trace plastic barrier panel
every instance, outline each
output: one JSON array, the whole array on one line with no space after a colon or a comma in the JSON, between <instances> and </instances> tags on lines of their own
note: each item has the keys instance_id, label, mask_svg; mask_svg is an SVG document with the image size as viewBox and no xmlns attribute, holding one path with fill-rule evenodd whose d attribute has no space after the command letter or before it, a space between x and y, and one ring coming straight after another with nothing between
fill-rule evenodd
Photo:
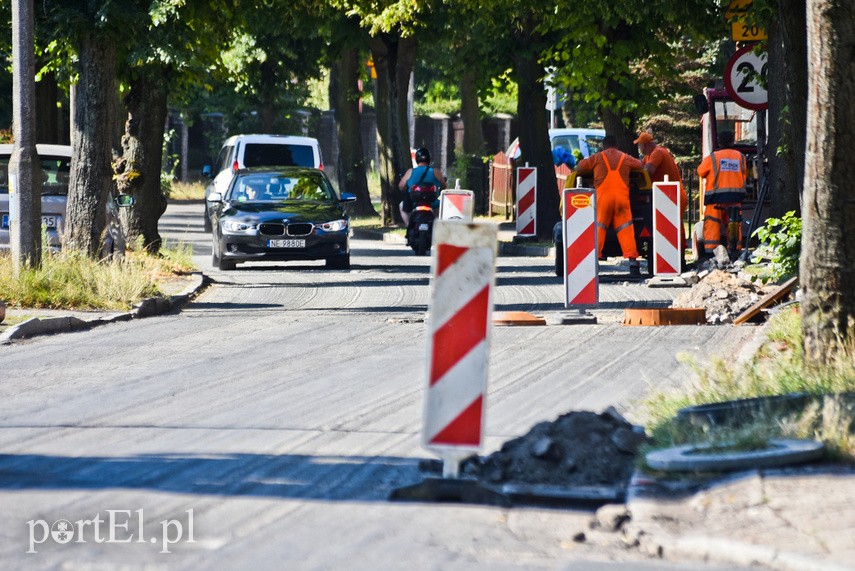
<instances>
[{"instance_id":1,"label":"plastic barrier panel","mask_svg":"<svg viewBox=\"0 0 855 571\"><path fill-rule=\"evenodd\" d=\"M468 222L472 222L474 210L474 192L469 190L451 189L446 189L441 192L440 196L439 215L439 219L444 220L460 220Z\"/></svg>"},{"instance_id":2,"label":"plastic barrier panel","mask_svg":"<svg viewBox=\"0 0 855 571\"><path fill-rule=\"evenodd\" d=\"M531 236L536 235L536 201L537 179L537 167L519 167L517 170L516 213L516 231L518 236Z\"/></svg>"},{"instance_id":3,"label":"plastic barrier panel","mask_svg":"<svg viewBox=\"0 0 855 571\"><path fill-rule=\"evenodd\" d=\"M573 188L564 190L563 209L563 224L565 307L579 309L596 306L598 302L597 228L596 223L596 194L594 189L580 188Z\"/></svg>"},{"instance_id":4,"label":"plastic barrier panel","mask_svg":"<svg viewBox=\"0 0 855 571\"><path fill-rule=\"evenodd\" d=\"M446 469L455 477L459 461L480 449L482 444L489 350L489 333L491 328L497 245L497 226L490 224L479 224L438 220L434 229L431 289L429 307L426 379L427 385L423 421L423 445L443 458Z\"/></svg>"},{"instance_id":5,"label":"plastic barrier panel","mask_svg":"<svg viewBox=\"0 0 855 571\"><path fill-rule=\"evenodd\" d=\"M679 275L681 268L680 214L682 207L680 197L680 181L667 181L653 183L652 198L654 216L653 223L653 269L655 275Z\"/></svg>"}]
</instances>

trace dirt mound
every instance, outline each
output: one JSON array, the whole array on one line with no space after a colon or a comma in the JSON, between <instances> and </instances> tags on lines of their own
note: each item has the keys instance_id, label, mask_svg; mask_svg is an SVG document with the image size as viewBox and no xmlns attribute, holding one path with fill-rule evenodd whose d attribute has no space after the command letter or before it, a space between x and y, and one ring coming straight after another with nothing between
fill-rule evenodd
<instances>
[{"instance_id":1,"label":"dirt mound","mask_svg":"<svg viewBox=\"0 0 855 571\"><path fill-rule=\"evenodd\" d=\"M764 287L745 278L736 273L719 269L714 269L702 277L691 289L678 295L671 306L677 308L702 308L706 309L707 322L712 324L725 323L731 323L733 319L758 301L765 295L774 289L774 286Z\"/></svg>"},{"instance_id":2,"label":"dirt mound","mask_svg":"<svg viewBox=\"0 0 855 571\"><path fill-rule=\"evenodd\" d=\"M625 485L631 476L638 448L646 439L642 429L627 422L613 407L600 414L584 411L574 411L558 417L555 421L538 423L526 434L505 443L500 450L484 458L473 458L464 467L464 472L492 485L503 483L561 486L584 486Z\"/></svg>"}]
</instances>

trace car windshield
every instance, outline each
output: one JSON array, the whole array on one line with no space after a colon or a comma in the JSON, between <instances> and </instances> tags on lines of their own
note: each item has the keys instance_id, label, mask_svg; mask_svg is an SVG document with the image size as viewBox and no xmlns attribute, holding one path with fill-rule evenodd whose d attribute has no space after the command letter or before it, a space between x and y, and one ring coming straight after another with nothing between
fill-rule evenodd
<instances>
[{"instance_id":1,"label":"car windshield","mask_svg":"<svg viewBox=\"0 0 855 571\"><path fill-rule=\"evenodd\" d=\"M280 173L258 174L251 174L240 176L236 179L229 192L227 200L239 202L264 202L273 203L291 200L312 201L330 201L335 199L334 192L325 178L320 172L314 173L309 172L296 175L289 175Z\"/></svg>"},{"instance_id":2,"label":"car windshield","mask_svg":"<svg viewBox=\"0 0 855 571\"><path fill-rule=\"evenodd\" d=\"M39 158L42 171L42 195L67 195L70 175L70 158L62 156L43 156ZM0 159L0 194L8 194L8 171L10 156L2 156Z\"/></svg>"},{"instance_id":3,"label":"car windshield","mask_svg":"<svg viewBox=\"0 0 855 571\"><path fill-rule=\"evenodd\" d=\"M261 167L295 166L316 167L313 148L308 145L274 143L276 144L248 143L244 151L243 165L248 168Z\"/></svg>"}]
</instances>

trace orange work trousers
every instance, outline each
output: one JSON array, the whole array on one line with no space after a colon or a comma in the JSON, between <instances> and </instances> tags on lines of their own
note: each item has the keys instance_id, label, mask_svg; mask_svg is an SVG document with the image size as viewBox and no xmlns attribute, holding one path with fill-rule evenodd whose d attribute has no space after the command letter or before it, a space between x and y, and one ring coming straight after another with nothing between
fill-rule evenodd
<instances>
[{"instance_id":1,"label":"orange work trousers","mask_svg":"<svg viewBox=\"0 0 855 571\"><path fill-rule=\"evenodd\" d=\"M598 236L598 257L602 257L602 253L606 237L606 232L609 226L614 228L624 257L632 259L639 257L635 240L633 220L630 206L629 193L629 188L620 175L619 170L625 157L622 157L615 169L611 168L604 156L604 163L608 171L607 175L596 191L596 201Z\"/></svg>"},{"instance_id":2,"label":"orange work trousers","mask_svg":"<svg viewBox=\"0 0 855 571\"><path fill-rule=\"evenodd\" d=\"M722 245L734 247L738 249L741 247L742 238L741 233L741 224L732 240L728 240L728 226L730 221L730 217L728 211L728 207L738 207L739 205L705 205L704 209L703 228L703 249L706 254L711 255L717 246ZM736 242L729 245L729 241Z\"/></svg>"}]
</instances>

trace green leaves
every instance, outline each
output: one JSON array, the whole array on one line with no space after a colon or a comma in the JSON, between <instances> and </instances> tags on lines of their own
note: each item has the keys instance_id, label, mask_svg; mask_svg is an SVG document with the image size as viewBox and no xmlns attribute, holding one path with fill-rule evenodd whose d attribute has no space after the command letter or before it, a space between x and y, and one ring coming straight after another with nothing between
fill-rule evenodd
<instances>
[{"instance_id":1,"label":"green leaves","mask_svg":"<svg viewBox=\"0 0 855 571\"><path fill-rule=\"evenodd\" d=\"M794 275L798 272L802 232L802 219L795 215L795 211L789 211L780 218L768 218L764 227L757 228L752 235L758 236L761 242L769 247L771 254L770 275L773 280L777 281ZM760 262L760 256L755 256L751 261L755 263Z\"/></svg>"}]
</instances>

